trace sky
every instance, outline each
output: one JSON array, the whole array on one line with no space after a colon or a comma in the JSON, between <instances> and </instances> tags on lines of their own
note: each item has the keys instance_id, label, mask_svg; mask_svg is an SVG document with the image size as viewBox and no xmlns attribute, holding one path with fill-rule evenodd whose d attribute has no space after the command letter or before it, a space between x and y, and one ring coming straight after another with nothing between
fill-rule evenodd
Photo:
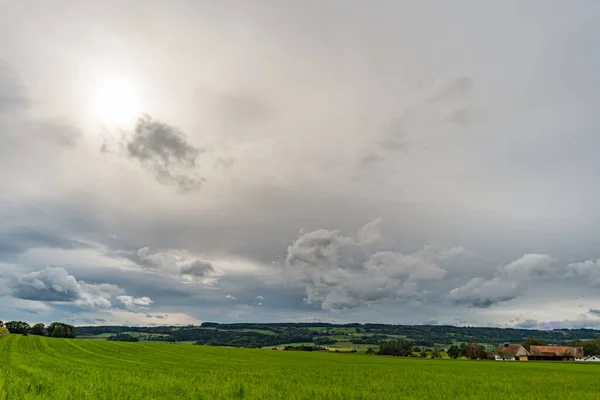
<instances>
[{"instance_id":1,"label":"sky","mask_svg":"<svg viewBox=\"0 0 600 400\"><path fill-rule=\"evenodd\" d=\"M78 324L174 325L213 322L340 322L467 325L549 329L587 327L600 329L600 159L600 56L598 50L600 3L596 1L352 1L102 1L0 1L0 291L0 319L48 323L56 320Z\"/></svg>"}]
</instances>

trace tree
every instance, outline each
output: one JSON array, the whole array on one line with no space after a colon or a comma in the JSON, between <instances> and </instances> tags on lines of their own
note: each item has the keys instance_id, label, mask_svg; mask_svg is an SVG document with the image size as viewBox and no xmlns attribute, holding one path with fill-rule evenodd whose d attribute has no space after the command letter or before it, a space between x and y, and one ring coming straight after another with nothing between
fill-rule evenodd
<instances>
[{"instance_id":1,"label":"tree","mask_svg":"<svg viewBox=\"0 0 600 400\"><path fill-rule=\"evenodd\" d=\"M463 354L468 358L473 360L480 359L488 359L489 357L488 353L484 346L478 343L473 343L471 342L467 344L466 343Z\"/></svg>"},{"instance_id":2,"label":"tree","mask_svg":"<svg viewBox=\"0 0 600 400\"><path fill-rule=\"evenodd\" d=\"M1 319L0 322L0 328L4 327L4 323Z\"/></svg>"},{"instance_id":3,"label":"tree","mask_svg":"<svg viewBox=\"0 0 600 400\"><path fill-rule=\"evenodd\" d=\"M434 348L431 353L431 358L434 359L441 358L441 354L438 348Z\"/></svg>"},{"instance_id":4,"label":"tree","mask_svg":"<svg viewBox=\"0 0 600 400\"><path fill-rule=\"evenodd\" d=\"M460 347L456 345L452 345L447 351L448 356L452 359L457 359L462 356L462 353Z\"/></svg>"},{"instance_id":5,"label":"tree","mask_svg":"<svg viewBox=\"0 0 600 400\"><path fill-rule=\"evenodd\" d=\"M374 355L375 353L374 349L371 347L369 347L366 352L367 355Z\"/></svg>"},{"instance_id":6,"label":"tree","mask_svg":"<svg viewBox=\"0 0 600 400\"><path fill-rule=\"evenodd\" d=\"M107 340L112 341L133 342L139 342L139 337L130 335L125 333L121 333L114 336L111 336L107 338Z\"/></svg>"},{"instance_id":7,"label":"tree","mask_svg":"<svg viewBox=\"0 0 600 400\"><path fill-rule=\"evenodd\" d=\"M588 356L600 354L600 337L593 340L577 340L569 342L569 345L573 347L583 347L584 355Z\"/></svg>"},{"instance_id":8,"label":"tree","mask_svg":"<svg viewBox=\"0 0 600 400\"><path fill-rule=\"evenodd\" d=\"M5 327L9 330L10 333L15 334L23 334L27 333L31 326L27 323L22 321L10 321L5 323Z\"/></svg>"},{"instance_id":9,"label":"tree","mask_svg":"<svg viewBox=\"0 0 600 400\"><path fill-rule=\"evenodd\" d=\"M382 355L407 356L412 356L412 343L399 340L391 340L389 341L381 341L380 344L379 354Z\"/></svg>"},{"instance_id":10,"label":"tree","mask_svg":"<svg viewBox=\"0 0 600 400\"><path fill-rule=\"evenodd\" d=\"M58 322L54 322L48 326L47 329L48 336L58 338L76 338L76 329L74 326Z\"/></svg>"},{"instance_id":11,"label":"tree","mask_svg":"<svg viewBox=\"0 0 600 400\"><path fill-rule=\"evenodd\" d=\"M421 358L426 358L428 354L427 353L426 349L422 349L419 355L420 355Z\"/></svg>"},{"instance_id":12,"label":"tree","mask_svg":"<svg viewBox=\"0 0 600 400\"><path fill-rule=\"evenodd\" d=\"M30 330L29 332L34 335L43 336L47 333L46 332L45 325L42 323L38 323L34 325L33 325Z\"/></svg>"},{"instance_id":13,"label":"tree","mask_svg":"<svg viewBox=\"0 0 600 400\"><path fill-rule=\"evenodd\" d=\"M531 346L534 345L539 345L543 346L546 345L546 344L535 338L528 338L520 344L523 346L528 351L529 351Z\"/></svg>"}]
</instances>

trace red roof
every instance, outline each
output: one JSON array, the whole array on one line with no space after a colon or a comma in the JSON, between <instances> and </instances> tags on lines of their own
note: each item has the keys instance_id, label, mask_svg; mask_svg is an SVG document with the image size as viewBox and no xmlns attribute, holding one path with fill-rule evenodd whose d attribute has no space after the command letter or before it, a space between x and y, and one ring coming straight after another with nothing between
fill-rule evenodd
<instances>
[{"instance_id":1,"label":"red roof","mask_svg":"<svg viewBox=\"0 0 600 400\"><path fill-rule=\"evenodd\" d=\"M583 358L584 355L582 347L551 346L541 346L531 345L529 352L534 356L572 356L578 358Z\"/></svg>"}]
</instances>

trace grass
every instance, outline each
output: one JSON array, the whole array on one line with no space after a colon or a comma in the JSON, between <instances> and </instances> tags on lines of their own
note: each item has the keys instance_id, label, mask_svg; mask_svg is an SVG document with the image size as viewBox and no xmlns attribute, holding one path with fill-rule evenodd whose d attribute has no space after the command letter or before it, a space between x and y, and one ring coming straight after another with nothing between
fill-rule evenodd
<instances>
[{"instance_id":1,"label":"grass","mask_svg":"<svg viewBox=\"0 0 600 400\"><path fill-rule=\"evenodd\" d=\"M197 346L166 346L150 342L130 343L89 340L52 339L32 336L11 335L0 339L0 400L57 399L265 399L425 399L598 399L600 365L559 363L429 360L411 359L355 354L268 351Z\"/></svg>"}]
</instances>

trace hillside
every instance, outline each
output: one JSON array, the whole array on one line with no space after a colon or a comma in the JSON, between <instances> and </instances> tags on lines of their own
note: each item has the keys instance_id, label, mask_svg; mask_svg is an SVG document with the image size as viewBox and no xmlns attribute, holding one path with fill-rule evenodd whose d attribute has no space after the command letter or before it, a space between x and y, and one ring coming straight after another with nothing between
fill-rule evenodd
<instances>
[{"instance_id":1,"label":"hillside","mask_svg":"<svg viewBox=\"0 0 600 400\"><path fill-rule=\"evenodd\" d=\"M200 326L168 326L146 327L106 326L77 327L78 336L84 338L104 338L121 333L126 333L137 336L142 340L175 342L190 341L206 344L239 347L261 347L274 346L291 343L312 343L326 345L378 345L381 340L400 339L411 341L414 345L430 347L437 346L446 347L455 343L477 342L492 346L505 342L519 343L527 338L534 337L546 343L561 345L573 340L591 339L600 336L600 331L588 329L531 330L525 329L474 327L461 327L436 325L348 324L300 323L246 323L230 324L204 323Z\"/></svg>"}]
</instances>

